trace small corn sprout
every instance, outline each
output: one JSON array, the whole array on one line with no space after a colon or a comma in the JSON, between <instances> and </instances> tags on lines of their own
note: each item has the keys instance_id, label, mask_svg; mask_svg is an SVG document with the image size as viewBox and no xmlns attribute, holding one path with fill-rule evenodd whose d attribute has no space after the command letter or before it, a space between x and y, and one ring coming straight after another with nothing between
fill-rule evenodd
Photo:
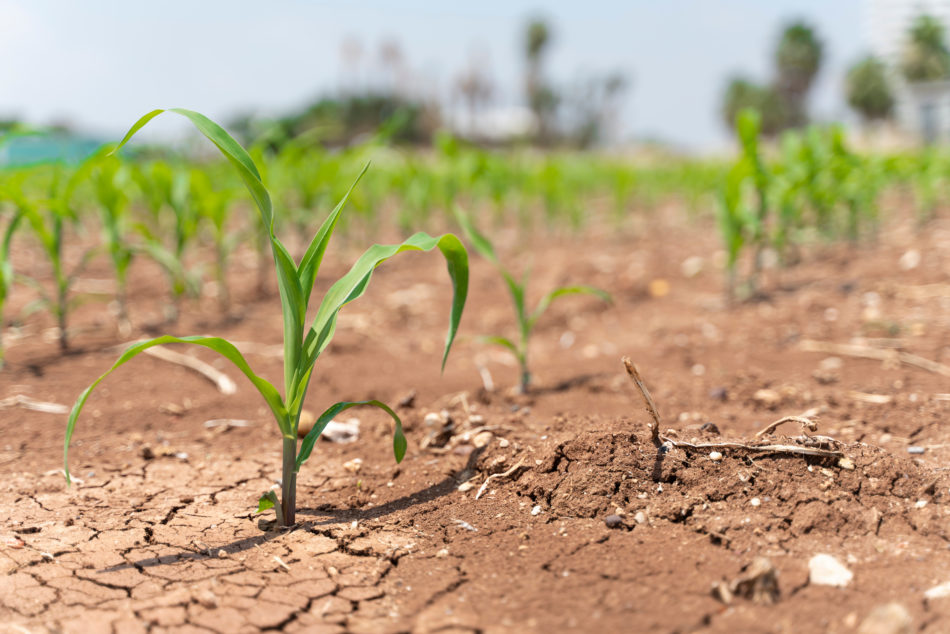
<instances>
[{"instance_id":1,"label":"small corn sprout","mask_svg":"<svg viewBox=\"0 0 950 634\"><path fill-rule=\"evenodd\" d=\"M478 231L464 212L456 207L456 217L470 243L474 249L497 268L504 280L513 301L519 334L516 341L502 336L489 335L481 337L482 341L504 347L512 353L519 364L521 375L519 388L522 393L528 392L532 378L528 366L528 350L530 336L539 319L555 299L566 295L585 294L596 296L606 302L611 303L611 296L603 290L589 286L570 286L557 288L545 294L530 314L526 308L526 288L528 280L527 270L520 283L502 266L490 241Z\"/></svg>"},{"instance_id":2,"label":"small corn sprout","mask_svg":"<svg viewBox=\"0 0 950 634\"><path fill-rule=\"evenodd\" d=\"M126 191L130 176L118 158L111 155L95 155L90 158L79 173L82 177L88 169L93 183L95 196L102 221L104 241L115 274L117 287L116 296L118 311L117 318L120 334L127 335L131 332L127 306L127 282L129 270L134 256L134 251L128 239L128 199Z\"/></svg>"},{"instance_id":3,"label":"small corn sprout","mask_svg":"<svg viewBox=\"0 0 950 634\"><path fill-rule=\"evenodd\" d=\"M274 232L275 221L270 194L264 186L257 166L245 150L223 128L199 113L182 109L169 110L185 117L207 138L211 141L238 172L256 204L267 232L277 272L283 318L284 354L284 395L268 381L255 373L235 346L224 339L204 336L162 336L134 344L125 351L108 371L97 379L79 396L69 416L65 438L64 461L68 458L68 449L78 416L93 389L115 369L150 347L171 343L187 343L212 349L231 361L253 384L271 409L283 438L282 489L280 499L272 489L260 496L258 512L275 507L279 526L295 524L297 472L312 452L315 442L329 422L344 410L361 405L375 406L390 415L394 422L394 452L397 461L401 461L408 447L400 419L392 409L378 400L335 403L323 412L298 447L297 429L315 363L333 338L340 309L364 294L376 267L400 252L440 250L446 260L454 291L449 327L442 359L443 368L455 336L467 296L468 280L467 252L459 239L451 233L435 237L419 232L400 244L370 246L346 273L327 290L309 329L306 323L311 294L323 257L348 197L348 192L320 227L300 261L295 262ZM134 124L117 148L121 148L140 129L165 110L154 110ZM69 482L68 462L65 476Z\"/></svg>"},{"instance_id":4,"label":"small corn sprout","mask_svg":"<svg viewBox=\"0 0 950 634\"><path fill-rule=\"evenodd\" d=\"M69 348L68 316L80 299L71 296L73 284L93 254L93 250L86 251L78 264L72 271L68 271L64 256L65 236L69 227L77 225L78 219L71 201L79 181L87 172L79 169L66 179L58 168L49 187L48 198L40 200L28 197L21 191L14 191L12 197L18 211L22 215L39 244L52 270L53 288L51 293L42 283L25 276L17 276L18 280L33 286L40 296L25 309L27 313L44 308L48 309L55 319L59 332L59 348L65 353Z\"/></svg>"},{"instance_id":5,"label":"small corn sprout","mask_svg":"<svg viewBox=\"0 0 950 634\"><path fill-rule=\"evenodd\" d=\"M4 326L3 315L3 310L14 281L14 273L12 263L10 259L10 249L13 236L23 216L22 211L17 210L7 222L6 227L2 233L2 241L0 241L0 369L5 363L5 351L2 338Z\"/></svg>"}]
</instances>

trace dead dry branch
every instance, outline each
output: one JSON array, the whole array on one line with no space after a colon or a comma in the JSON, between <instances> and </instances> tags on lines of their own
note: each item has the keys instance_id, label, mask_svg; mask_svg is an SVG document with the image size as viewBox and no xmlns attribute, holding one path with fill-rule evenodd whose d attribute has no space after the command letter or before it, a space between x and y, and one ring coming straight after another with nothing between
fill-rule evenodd
<instances>
[{"instance_id":1,"label":"dead dry branch","mask_svg":"<svg viewBox=\"0 0 950 634\"><path fill-rule=\"evenodd\" d=\"M808 435L818 429L817 423L811 419L799 416L786 416L772 423L756 435L758 439L787 422L799 422L803 432L802 436L791 438L796 444L761 444L736 441L726 441L710 443L693 443L677 440L661 435L659 431L661 420L657 408L636 367L628 357L623 357L622 361L628 374L640 393L653 420L650 426L653 441L658 447L665 446L694 451L728 449L737 450L753 453L782 453L786 454L840 459L845 457L841 451L831 448L841 444L835 439L826 436Z\"/></svg>"}]
</instances>

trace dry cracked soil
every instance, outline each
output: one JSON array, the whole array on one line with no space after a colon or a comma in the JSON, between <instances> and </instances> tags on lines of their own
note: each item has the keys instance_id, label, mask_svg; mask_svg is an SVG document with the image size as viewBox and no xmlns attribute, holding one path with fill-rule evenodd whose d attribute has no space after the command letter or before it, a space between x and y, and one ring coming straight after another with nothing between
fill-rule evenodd
<instances>
[{"instance_id":1,"label":"dry cracked soil","mask_svg":"<svg viewBox=\"0 0 950 634\"><path fill-rule=\"evenodd\" d=\"M527 396L511 392L518 371L503 353L480 345L474 335L511 331L511 313L502 283L485 262L473 260L471 295L459 342L443 376L438 363L450 293L445 273L424 255L395 260L379 270L367 296L343 311L336 340L319 364L307 406L317 412L333 401L378 398L399 405L411 447L401 465L393 461L389 424L374 411L349 410L361 422L357 443L320 442L299 477L297 526L274 531L268 514L254 515L257 497L280 479L279 434L250 385L204 349L193 353L237 379L239 392L228 396L188 369L145 355L119 370L94 393L74 437L69 463L77 480L67 489L61 469L65 415L30 409L32 400L69 406L84 386L111 364L122 341L103 305L85 304L75 316L75 351L59 354L42 315L12 329L0 389L0 632L850 632L950 632L950 549L950 435L946 421L950 408L950 222L936 220L922 232L903 220L892 221L872 246L811 245L795 268L769 270L761 297L727 307L722 300L714 228L669 208L627 233L592 230L583 236L539 236L519 247L515 234L501 234L502 249L515 268L533 266L533 298L553 284L589 282L612 292L612 306L584 297L563 299L540 321L530 355L537 383ZM188 307L174 334L216 333L236 340L262 375L280 376L280 316L275 297L257 299L250 290L252 254L238 254L233 273L238 316L224 319L209 296ZM145 264L133 269L132 317L141 337L161 315L161 278ZM664 445L652 442L649 416L619 359L632 357L659 407ZM820 554L830 555L852 575L838 586L822 584L808 564ZM757 441L756 432L785 415L806 415L820 426L805 439L792 423ZM799 447L816 442L841 454L833 457L738 447L766 442ZM352 252L344 247L328 256L328 269L340 273ZM23 266L39 266L26 245L16 256ZM95 265L86 276L108 280L108 269Z\"/></svg>"}]
</instances>

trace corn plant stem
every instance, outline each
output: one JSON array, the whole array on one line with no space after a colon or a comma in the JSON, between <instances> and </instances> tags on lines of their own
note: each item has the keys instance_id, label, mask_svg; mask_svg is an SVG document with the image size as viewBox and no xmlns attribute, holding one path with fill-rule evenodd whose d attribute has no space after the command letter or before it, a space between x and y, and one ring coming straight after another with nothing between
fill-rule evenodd
<instances>
[{"instance_id":1,"label":"corn plant stem","mask_svg":"<svg viewBox=\"0 0 950 634\"><path fill-rule=\"evenodd\" d=\"M69 309L68 301L69 279L64 275L61 265L58 261L54 267L54 273L56 277L56 304L54 310L57 320L57 326L59 330L59 345L61 352L68 352L67 314Z\"/></svg>"},{"instance_id":2,"label":"corn plant stem","mask_svg":"<svg viewBox=\"0 0 950 634\"><path fill-rule=\"evenodd\" d=\"M256 286L255 290L258 297L264 297L268 294L267 286L269 271L272 265L272 259L268 242L267 235L263 227L259 227L256 232L257 269Z\"/></svg>"},{"instance_id":3,"label":"corn plant stem","mask_svg":"<svg viewBox=\"0 0 950 634\"><path fill-rule=\"evenodd\" d=\"M755 238L756 245L754 257L754 263L753 272L750 281L750 286L753 293L758 290L760 276L764 267L765 231L765 225L768 215L767 195L764 188L757 188L758 204L758 221Z\"/></svg>"},{"instance_id":4,"label":"corn plant stem","mask_svg":"<svg viewBox=\"0 0 950 634\"><path fill-rule=\"evenodd\" d=\"M292 526L295 522L296 498L296 473L295 468L297 445L297 439L284 437L283 442L282 481L281 507L283 516L279 518L279 526Z\"/></svg>"},{"instance_id":5,"label":"corn plant stem","mask_svg":"<svg viewBox=\"0 0 950 634\"><path fill-rule=\"evenodd\" d=\"M526 366L527 365L523 365L521 371L520 393L525 394L527 393L530 387L531 375Z\"/></svg>"},{"instance_id":6,"label":"corn plant stem","mask_svg":"<svg viewBox=\"0 0 950 634\"><path fill-rule=\"evenodd\" d=\"M529 333L523 324L521 333L520 344L517 356L521 372L521 376L519 389L521 394L527 394L530 388L531 378L531 374L529 370L527 357L528 353L528 339ZM524 324L524 319L521 323Z\"/></svg>"},{"instance_id":7,"label":"corn plant stem","mask_svg":"<svg viewBox=\"0 0 950 634\"><path fill-rule=\"evenodd\" d=\"M230 295L227 280L227 261L228 255L226 249L220 241L216 245L216 275L218 286L218 298L219 310L225 318L230 312Z\"/></svg>"}]
</instances>

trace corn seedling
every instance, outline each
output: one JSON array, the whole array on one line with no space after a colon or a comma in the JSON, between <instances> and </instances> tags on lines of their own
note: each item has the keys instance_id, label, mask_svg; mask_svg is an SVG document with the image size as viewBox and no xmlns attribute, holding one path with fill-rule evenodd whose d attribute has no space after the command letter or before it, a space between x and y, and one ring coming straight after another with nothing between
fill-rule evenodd
<instances>
[{"instance_id":1,"label":"corn seedling","mask_svg":"<svg viewBox=\"0 0 950 634\"><path fill-rule=\"evenodd\" d=\"M750 289L755 292L758 282L758 277L763 267L763 256L766 240L769 206L768 193L770 174L760 154L759 141L761 126L761 117L757 111L746 109L738 113L736 126L741 143L743 155L741 160L747 163L755 193L755 213L749 216L751 240L755 248L753 275L750 281Z\"/></svg>"},{"instance_id":2,"label":"corn seedling","mask_svg":"<svg viewBox=\"0 0 950 634\"><path fill-rule=\"evenodd\" d=\"M206 172L195 169L191 175L191 193L198 216L209 224L215 253L215 263L214 267L219 307L222 316L228 316L231 310L229 286L227 279L227 268L230 255L236 245L236 239L228 230L233 192L230 188L215 189Z\"/></svg>"},{"instance_id":3,"label":"corn seedling","mask_svg":"<svg viewBox=\"0 0 950 634\"><path fill-rule=\"evenodd\" d=\"M2 338L4 326L3 318L5 305L14 281L14 273L12 263L10 259L10 249L13 237L23 217L23 209L16 209L2 233L2 241L0 241L0 369L5 363L5 349ZM5 198L11 198L10 194L3 194Z\"/></svg>"},{"instance_id":4,"label":"corn seedling","mask_svg":"<svg viewBox=\"0 0 950 634\"><path fill-rule=\"evenodd\" d=\"M590 286L569 286L557 288L544 295L531 313L526 308L526 289L529 275L527 269L520 283L500 262L493 245L488 239L476 229L469 218L463 211L456 209L456 217L472 247L498 270L503 278L513 302L518 329L518 337L514 340L501 336L490 335L481 337L482 341L500 346L508 350L517 360L520 370L519 390L524 393L529 390L532 377L528 364L528 352L530 336L538 321L554 300L567 295L583 294L592 295L610 304L612 298L606 291Z\"/></svg>"},{"instance_id":5,"label":"corn seedling","mask_svg":"<svg viewBox=\"0 0 950 634\"><path fill-rule=\"evenodd\" d=\"M184 343L206 347L220 354L230 361L251 381L271 410L282 436L282 477L280 498L273 489L265 492L258 501L258 513L274 507L279 525L288 526L295 524L296 498L296 478L301 466L309 457L316 441L328 423L344 410L357 406L374 406L386 412L394 421L393 449L397 461L401 461L408 445L398 415L384 403L374 400L334 403L319 416L298 447L297 428L316 361L332 340L340 309L364 294L375 268L403 251L429 251L438 248L446 260L453 285L453 298L448 331L442 358L443 368L455 336L467 296L468 280L467 252L459 239L451 233L436 237L423 233L415 234L400 244L372 246L363 253L345 274L327 290L308 329L306 323L311 295L323 257L348 197L348 192L320 227L300 261L295 262L275 233L275 218L270 194L263 184L258 167L244 149L223 128L199 113L182 109L169 110L185 117L213 143L239 174L259 210L269 240L277 274L283 320L284 358L284 395L272 383L255 373L235 346L222 338L203 336L176 337L166 335L134 344L121 355L114 365L82 392L70 412L65 438L64 459L68 483L68 448L78 417L92 390L114 370L147 349L161 344ZM122 147L140 129L165 110L154 110L134 124L118 147Z\"/></svg>"},{"instance_id":6,"label":"corn seedling","mask_svg":"<svg viewBox=\"0 0 950 634\"><path fill-rule=\"evenodd\" d=\"M95 196L102 223L105 246L114 270L116 281L117 320L120 333L126 335L132 330L128 315L127 296L127 286L128 272L135 253L127 238L127 220L128 198L126 190L131 178L128 171L117 157L100 153L90 158L80 170L80 174L90 173Z\"/></svg>"},{"instance_id":7,"label":"corn seedling","mask_svg":"<svg viewBox=\"0 0 950 634\"><path fill-rule=\"evenodd\" d=\"M195 240L198 232L199 217L190 198L190 174L184 167L178 166L173 167L165 163L154 163L147 177L139 177L140 188L152 177L151 190L145 189L150 222L137 224L136 229L144 240L141 250L161 267L167 277L171 293L171 302L166 306L165 323L174 323L178 320L182 300L186 293L192 296L198 295L200 287L200 276L189 271L185 261L186 248ZM171 236L170 244L166 244L165 236Z\"/></svg>"},{"instance_id":8,"label":"corn seedling","mask_svg":"<svg viewBox=\"0 0 950 634\"><path fill-rule=\"evenodd\" d=\"M41 308L47 308L52 314L59 330L59 347L64 353L69 349L68 326L68 316L78 299L69 297L72 285L94 251L86 251L75 271L67 272L64 260L64 237L67 226L77 224L77 217L71 204L71 200L81 177L87 176L85 171L77 171L64 181L61 170L57 170L50 186L50 197L45 200L36 200L29 198L21 191L14 191L11 196L19 212L26 220L51 266L53 278L53 292L51 293L40 283L24 276L18 278L34 287L40 295L39 299L26 308L26 313Z\"/></svg>"}]
</instances>

